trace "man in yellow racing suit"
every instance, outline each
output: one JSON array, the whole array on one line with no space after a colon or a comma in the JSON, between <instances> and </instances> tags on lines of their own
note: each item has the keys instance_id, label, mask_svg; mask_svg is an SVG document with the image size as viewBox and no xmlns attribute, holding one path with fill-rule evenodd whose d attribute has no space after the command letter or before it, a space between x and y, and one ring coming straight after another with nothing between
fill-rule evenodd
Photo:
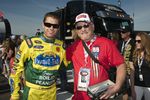
<instances>
[{"instance_id":1,"label":"man in yellow racing suit","mask_svg":"<svg viewBox=\"0 0 150 100\"><path fill-rule=\"evenodd\" d=\"M49 22L54 23L50 26L49 24L49 26L45 25L44 28L45 28L45 32L43 35L29 38L23 41L21 45L19 50L16 55L13 75L12 74L11 80L13 84L13 88L11 96L11 100L18 100L20 96L19 93L20 88L19 86L20 80L21 75L22 77L22 73L24 73L25 81L25 85L23 93L23 100L56 100L56 74L61 64L63 64L67 66L66 55L63 42L55 38L48 34L52 34L58 30L58 27L54 26L54 25L58 24L57 18L55 17L53 13L47 13L43 22ZM48 38L51 36L53 38ZM53 33L50 32L53 31Z\"/></svg>"}]
</instances>

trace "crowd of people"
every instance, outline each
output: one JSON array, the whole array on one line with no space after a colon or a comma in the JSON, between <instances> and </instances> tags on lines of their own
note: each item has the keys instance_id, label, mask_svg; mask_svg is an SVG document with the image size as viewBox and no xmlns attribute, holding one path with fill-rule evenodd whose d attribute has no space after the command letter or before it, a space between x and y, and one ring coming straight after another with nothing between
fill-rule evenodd
<instances>
[{"instance_id":1,"label":"crowd of people","mask_svg":"<svg viewBox=\"0 0 150 100\"><path fill-rule=\"evenodd\" d=\"M14 35L10 36L11 37L5 39L1 41L0 46L0 56L1 60L0 63L1 61L0 65L1 63L0 68L0 73L4 74L6 77L9 77L11 68L13 67L13 64L12 64L15 57L15 55L21 43L25 38L25 36L21 35Z\"/></svg>"},{"instance_id":2,"label":"crowd of people","mask_svg":"<svg viewBox=\"0 0 150 100\"><path fill-rule=\"evenodd\" d=\"M6 75L10 81L11 91L11 96L10 100L19 100L20 96L19 90L23 86L23 94L22 96L23 100L56 100L56 75L58 71L61 73L61 77L66 77L65 73L60 72L64 70L59 70L62 66L67 68L68 64L72 63L74 71L74 94L71 100L90 100L94 99L89 96L87 92L88 87L102 82L109 79L109 71L112 67L116 69L116 76L114 81L114 85L109 86L105 92L97 97L101 100L107 100L111 97L117 94L121 94L123 95L119 100L148 100L150 97L150 78L149 74L150 70L150 36L144 32L140 32L136 34L135 39L131 37L131 30L129 27L123 26L112 33L110 39L101 36L97 36L94 32L94 23L90 15L86 13L82 13L76 16L73 31L72 29L74 39L75 41L70 45L66 47L64 42L56 38L56 34L59 30L60 24L60 20L57 14L53 12L50 12L45 14L42 25L44 31L42 34L27 38L23 38L21 37L14 41L14 37L12 37L3 41L0 48L1 50L0 58L1 56L0 70L2 74ZM120 35L121 39L118 39Z\"/></svg>"}]
</instances>

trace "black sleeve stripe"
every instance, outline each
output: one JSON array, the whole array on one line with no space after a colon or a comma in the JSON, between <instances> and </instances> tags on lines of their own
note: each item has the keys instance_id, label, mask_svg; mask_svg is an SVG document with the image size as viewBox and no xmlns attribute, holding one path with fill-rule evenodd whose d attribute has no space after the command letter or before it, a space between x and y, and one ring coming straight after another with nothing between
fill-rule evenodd
<instances>
[{"instance_id":1,"label":"black sleeve stripe","mask_svg":"<svg viewBox=\"0 0 150 100\"><path fill-rule=\"evenodd\" d=\"M30 48L34 45L33 44L30 38L29 38L25 40L29 48Z\"/></svg>"}]
</instances>

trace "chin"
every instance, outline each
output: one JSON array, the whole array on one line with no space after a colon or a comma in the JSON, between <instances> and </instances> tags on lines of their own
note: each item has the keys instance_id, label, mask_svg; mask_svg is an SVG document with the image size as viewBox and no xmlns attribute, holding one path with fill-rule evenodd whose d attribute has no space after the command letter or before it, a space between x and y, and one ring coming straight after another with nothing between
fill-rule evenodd
<instances>
[{"instance_id":1,"label":"chin","mask_svg":"<svg viewBox=\"0 0 150 100\"><path fill-rule=\"evenodd\" d=\"M85 38L80 38L85 41L87 39Z\"/></svg>"},{"instance_id":2,"label":"chin","mask_svg":"<svg viewBox=\"0 0 150 100\"><path fill-rule=\"evenodd\" d=\"M54 38L55 36L56 35L49 34L45 35L49 38Z\"/></svg>"}]
</instances>

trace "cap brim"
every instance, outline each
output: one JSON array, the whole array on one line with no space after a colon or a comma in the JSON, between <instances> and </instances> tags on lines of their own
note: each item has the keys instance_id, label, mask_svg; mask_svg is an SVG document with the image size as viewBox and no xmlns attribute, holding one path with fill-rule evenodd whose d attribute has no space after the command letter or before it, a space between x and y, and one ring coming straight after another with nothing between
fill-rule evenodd
<instances>
[{"instance_id":1,"label":"cap brim","mask_svg":"<svg viewBox=\"0 0 150 100\"><path fill-rule=\"evenodd\" d=\"M121 29L116 29L113 31L120 32L129 32L129 30Z\"/></svg>"}]
</instances>

